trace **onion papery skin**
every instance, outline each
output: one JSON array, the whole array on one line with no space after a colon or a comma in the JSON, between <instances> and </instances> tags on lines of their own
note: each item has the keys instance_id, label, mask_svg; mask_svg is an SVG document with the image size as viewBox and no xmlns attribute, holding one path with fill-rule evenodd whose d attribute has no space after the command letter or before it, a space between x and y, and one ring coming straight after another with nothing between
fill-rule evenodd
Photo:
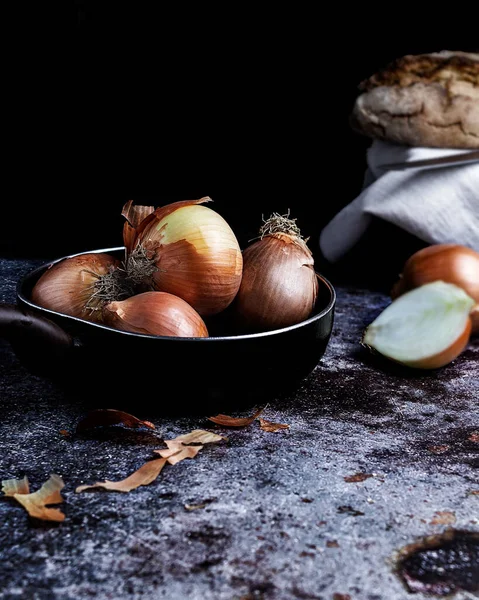
<instances>
[{"instance_id":1,"label":"onion papery skin","mask_svg":"<svg viewBox=\"0 0 479 600\"><path fill-rule=\"evenodd\" d=\"M302 238L286 233L280 232L266 235L243 250L243 275L241 284L234 303L234 314L239 330L252 333L277 329L296 324L310 317L314 309L318 292L318 279L314 267L314 260L311 252Z\"/></svg>"},{"instance_id":2,"label":"onion papery skin","mask_svg":"<svg viewBox=\"0 0 479 600\"><path fill-rule=\"evenodd\" d=\"M124 300L111 302L103 308L103 319L105 324L113 328L134 333L162 336L187 337L191 338L208 337L208 330L202 318L193 307L177 296L164 292L151 291L138 294Z\"/></svg>"},{"instance_id":3,"label":"onion papery skin","mask_svg":"<svg viewBox=\"0 0 479 600\"><path fill-rule=\"evenodd\" d=\"M433 244L418 251L409 258L404 265L403 270L398 280L391 290L391 297L394 299L408 291L430 282L440 280L457 285L476 301L476 305L471 314L472 322L472 333L479 333L479 253L468 247L456 244Z\"/></svg>"},{"instance_id":4,"label":"onion papery skin","mask_svg":"<svg viewBox=\"0 0 479 600\"><path fill-rule=\"evenodd\" d=\"M215 211L194 201L182 201L158 208L138 226L135 247L129 253L134 257L140 249L156 267L150 278L149 289L167 292L182 298L203 316L218 314L231 304L237 294L242 278L243 259L241 249L235 234L225 219ZM127 266L132 261L127 260Z\"/></svg>"},{"instance_id":5,"label":"onion papery skin","mask_svg":"<svg viewBox=\"0 0 479 600\"><path fill-rule=\"evenodd\" d=\"M106 253L89 253L63 259L49 267L40 277L33 288L31 296L32 302L44 308L63 314L94 322L101 322L102 316L102 308L105 303L105 298L96 295L103 279L118 271L121 264L119 260Z\"/></svg>"}]
</instances>

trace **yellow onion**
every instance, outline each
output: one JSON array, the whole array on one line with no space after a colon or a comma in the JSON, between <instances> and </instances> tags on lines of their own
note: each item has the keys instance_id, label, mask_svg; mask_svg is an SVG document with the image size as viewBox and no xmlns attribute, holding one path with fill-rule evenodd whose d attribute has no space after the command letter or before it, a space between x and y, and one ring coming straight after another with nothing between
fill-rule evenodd
<instances>
[{"instance_id":1,"label":"yellow onion","mask_svg":"<svg viewBox=\"0 0 479 600\"><path fill-rule=\"evenodd\" d=\"M40 277L34 286L31 295L32 302L44 308L67 315L95 322L101 321L102 315L101 310L104 304L121 295L121 282L123 275L120 269L120 261L107 253L88 253L63 259L50 266Z\"/></svg>"},{"instance_id":2,"label":"yellow onion","mask_svg":"<svg viewBox=\"0 0 479 600\"><path fill-rule=\"evenodd\" d=\"M366 329L362 338L362 344L374 351L395 362L417 369L435 369L447 365L460 355L469 342L471 330L470 312L475 301L460 286L437 280L417 287L404 293L385 308Z\"/></svg>"},{"instance_id":3,"label":"yellow onion","mask_svg":"<svg viewBox=\"0 0 479 600\"><path fill-rule=\"evenodd\" d=\"M318 281L314 266L314 258L293 219L274 213L263 225L260 230L260 238L252 243L243 250L243 275L241 284L234 303L234 313L237 324L242 330L249 332L257 332L276 329L299 323L311 316L316 302L318 291Z\"/></svg>"},{"instance_id":4,"label":"yellow onion","mask_svg":"<svg viewBox=\"0 0 479 600\"><path fill-rule=\"evenodd\" d=\"M232 302L240 286L242 274L242 253L237 239L232 229L223 217L203 204L212 199L205 197L198 200L189 200L172 203L158 208L134 206L130 200L124 207L122 213L126 220L123 235L127 254L126 265L128 277L139 285L141 291L153 290L168 292L183 299L204 316L220 313Z\"/></svg>"},{"instance_id":5,"label":"yellow onion","mask_svg":"<svg viewBox=\"0 0 479 600\"><path fill-rule=\"evenodd\" d=\"M103 311L103 320L105 324L117 329L136 333L163 336L190 337L208 337L208 330L202 318L195 309L182 299L177 296L164 292L151 291L138 294L121 301L114 301L104 306Z\"/></svg>"},{"instance_id":6,"label":"yellow onion","mask_svg":"<svg viewBox=\"0 0 479 600\"><path fill-rule=\"evenodd\" d=\"M407 291L432 281L441 280L459 286L471 297L476 301L471 313L473 333L479 332L479 253L468 247L456 244L433 244L422 249L413 254L406 262L398 280L391 290L391 297L395 299Z\"/></svg>"}]
</instances>

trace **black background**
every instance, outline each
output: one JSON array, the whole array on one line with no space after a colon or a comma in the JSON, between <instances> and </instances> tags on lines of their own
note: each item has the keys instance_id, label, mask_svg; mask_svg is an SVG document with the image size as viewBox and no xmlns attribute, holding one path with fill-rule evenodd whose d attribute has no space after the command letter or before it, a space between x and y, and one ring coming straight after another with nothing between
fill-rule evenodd
<instances>
[{"instance_id":1,"label":"black background","mask_svg":"<svg viewBox=\"0 0 479 600\"><path fill-rule=\"evenodd\" d=\"M210 195L213 208L229 220L242 245L256 234L264 215L289 212L318 254L318 234L331 217L360 192L369 142L351 131L348 120L359 82L400 55L450 49L475 50L478 42L473 34L472 15L451 15L435 24L427 14L421 24L417 16L370 14L365 7L327 6L327 10L293 5L263 9L236 4L206 7L201 3L152 9L149 3L121 3L76 1L62 14L17 15L13 27L12 59L4 81L7 99L4 174L3 222L0 249L3 255L54 258L85 250L121 245L122 207L127 200L154 205ZM465 29L471 20L471 34Z\"/></svg>"}]
</instances>

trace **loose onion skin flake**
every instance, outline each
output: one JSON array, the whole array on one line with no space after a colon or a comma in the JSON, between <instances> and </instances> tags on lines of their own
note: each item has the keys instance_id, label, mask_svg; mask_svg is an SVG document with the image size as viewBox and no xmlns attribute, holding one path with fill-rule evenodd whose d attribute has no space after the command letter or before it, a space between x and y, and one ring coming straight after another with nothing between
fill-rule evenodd
<instances>
[{"instance_id":1,"label":"loose onion skin flake","mask_svg":"<svg viewBox=\"0 0 479 600\"><path fill-rule=\"evenodd\" d=\"M64 486L64 482L60 476L52 474L49 478L37 491L30 494L28 480L25 476L22 480L8 480L2 481L2 486L4 494L15 499L25 508L30 516L41 520L61 522L65 520L65 515L57 508L52 508L48 505L63 503L63 498L60 493Z\"/></svg>"},{"instance_id":2,"label":"loose onion skin flake","mask_svg":"<svg viewBox=\"0 0 479 600\"><path fill-rule=\"evenodd\" d=\"M471 331L470 311L476 302L462 288L439 280L423 285L403 294L386 307L376 319L366 328L362 340L363 345L378 352L391 360L413 368L424 369L435 369L446 365L459 356L469 342Z\"/></svg>"},{"instance_id":3,"label":"loose onion skin flake","mask_svg":"<svg viewBox=\"0 0 479 600\"><path fill-rule=\"evenodd\" d=\"M180 435L173 439L164 441L168 448L153 451L167 460L169 464L173 465L187 458L191 458L195 457L205 444L216 443L228 439L223 436L204 430L194 430L186 434Z\"/></svg>"},{"instance_id":4,"label":"loose onion skin flake","mask_svg":"<svg viewBox=\"0 0 479 600\"><path fill-rule=\"evenodd\" d=\"M278 431L288 429L290 428L289 424L283 424L274 422L261 418L259 420L260 424L260 428L264 431L272 433L274 433Z\"/></svg>"},{"instance_id":5,"label":"loose onion skin flake","mask_svg":"<svg viewBox=\"0 0 479 600\"><path fill-rule=\"evenodd\" d=\"M63 259L53 265L42 274L32 290L31 299L34 303L44 308L63 314L95 322L101 321L102 314L101 309L106 302L115 298L121 287L122 273L119 269L120 261L107 253L89 253Z\"/></svg>"},{"instance_id":6,"label":"loose onion skin flake","mask_svg":"<svg viewBox=\"0 0 479 600\"><path fill-rule=\"evenodd\" d=\"M154 424L148 421L141 420L127 412L114 409L95 409L88 412L76 425L75 432L78 433L98 427L102 427L116 425L120 424L126 427L133 428L146 428L154 430L155 428Z\"/></svg>"},{"instance_id":7,"label":"loose onion skin flake","mask_svg":"<svg viewBox=\"0 0 479 600\"><path fill-rule=\"evenodd\" d=\"M264 224L260 230L260 238L243 250L243 275L241 284L233 305L236 322L240 330L247 333L253 333L277 329L299 323L311 316L316 302L319 284L315 271L313 255L292 219L274 214Z\"/></svg>"},{"instance_id":8,"label":"loose onion skin flake","mask_svg":"<svg viewBox=\"0 0 479 600\"><path fill-rule=\"evenodd\" d=\"M219 425L229 427L243 427L247 426L251 424L262 414L266 407L263 407L254 413L252 416L243 418L233 417L223 414L218 414L215 416L208 417L209 420Z\"/></svg>"},{"instance_id":9,"label":"loose onion skin flake","mask_svg":"<svg viewBox=\"0 0 479 600\"><path fill-rule=\"evenodd\" d=\"M126 493L138 488L138 487L148 485L157 479L166 463L166 459L162 458L148 461L137 470L126 478L120 481L111 481L107 480L88 485L88 484L77 486L76 493L80 493L86 490L101 489Z\"/></svg>"},{"instance_id":10,"label":"loose onion skin flake","mask_svg":"<svg viewBox=\"0 0 479 600\"><path fill-rule=\"evenodd\" d=\"M30 494L28 477L24 476L22 479L11 479L2 481L2 490L5 495L9 497L13 497L17 494Z\"/></svg>"},{"instance_id":11,"label":"loose onion skin flake","mask_svg":"<svg viewBox=\"0 0 479 600\"><path fill-rule=\"evenodd\" d=\"M170 440L164 440L167 448L153 451L162 457L148 461L133 473L126 478L120 481L107 481L77 486L76 491L78 493L88 490L99 489L121 492L129 492L141 486L148 485L155 481L166 464L174 465L187 458L194 458L199 452L205 444L216 443L222 441L227 441L226 437L204 430L194 430L188 433L179 436Z\"/></svg>"}]
</instances>

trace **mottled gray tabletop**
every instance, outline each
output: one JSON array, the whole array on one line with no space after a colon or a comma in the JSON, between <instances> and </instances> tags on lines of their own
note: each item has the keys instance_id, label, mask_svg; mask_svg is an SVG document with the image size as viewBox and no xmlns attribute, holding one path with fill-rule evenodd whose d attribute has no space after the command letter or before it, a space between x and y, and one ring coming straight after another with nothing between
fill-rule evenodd
<instances>
[{"instance_id":1,"label":"mottled gray tabletop","mask_svg":"<svg viewBox=\"0 0 479 600\"><path fill-rule=\"evenodd\" d=\"M70 402L52 382L27 372L5 340L0 343L0 480L28 477L33 492L53 473L62 477L65 521L55 524L31 518L20 504L0 493L0 599L80 599L257 600L424 600L449 594L459 600L479 597L479 488L478 471L479 425L479 340L476 336L458 359L438 371L412 372L376 361L359 343L363 329L390 301L384 293L338 285L334 330L324 357L295 392L270 402L261 417L290 427L271 433L260 428L259 421L238 429L221 427L198 415L165 418L144 410L134 416L153 422L155 430L114 427L82 435L66 435L85 414L87 408L79 402ZM228 442L206 445L195 458L165 468L155 481L126 493L100 491L76 493L77 485L125 478L152 457L153 450L166 447L163 441L195 429L207 429L227 436ZM16 281L40 262L5 259L0 260L0 302L14 302ZM101 408L115 408L113 399L104 399Z\"/></svg>"}]
</instances>

